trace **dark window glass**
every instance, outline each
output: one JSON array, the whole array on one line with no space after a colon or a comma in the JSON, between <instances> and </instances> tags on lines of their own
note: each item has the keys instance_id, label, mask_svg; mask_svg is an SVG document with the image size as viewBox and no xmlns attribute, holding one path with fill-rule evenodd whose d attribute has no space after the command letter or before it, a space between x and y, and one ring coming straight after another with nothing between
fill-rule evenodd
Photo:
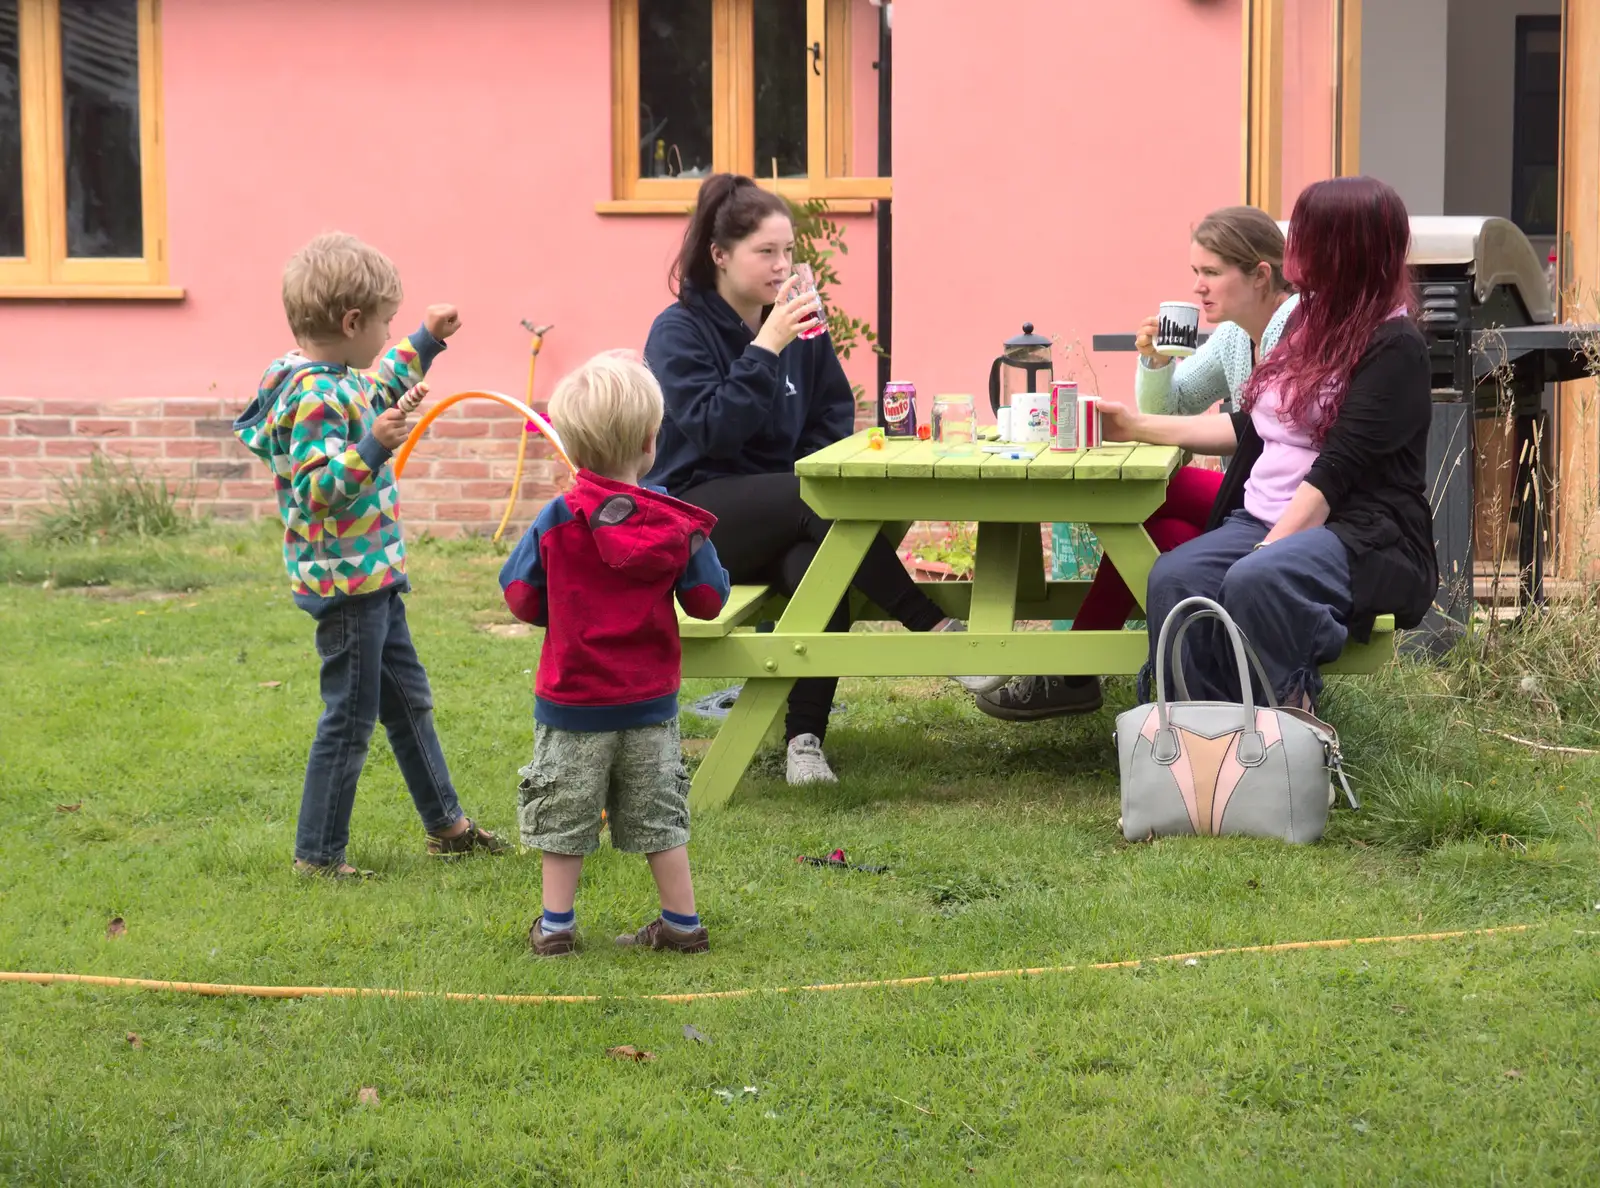
<instances>
[{"instance_id":1,"label":"dark window glass","mask_svg":"<svg viewBox=\"0 0 1600 1188\"><path fill-rule=\"evenodd\" d=\"M711 172L713 122L711 0L639 0L639 117L639 177L701 177Z\"/></svg>"},{"instance_id":2,"label":"dark window glass","mask_svg":"<svg viewBox=\"0 0 1600 1188\"><path fill-rule=\"evenodd\" d=\"M18 0L0 0L0 257L23 257L26 251L25 244L21 142L21 117L18 20Z\"/></svg>"},{"instance_id":3,"label":"dark window glass","mask_svg":"<svg viewBox=\"0 0 1600 1188\"><path fill-rule=\"evenodd\" d=\"M1559 184L1559 153L1561 30L1559 17L1517 17L1515 43L1515 90L1514 94L1512 219L1529 235L1555 235Z\"/></svg>"},{"instance_id":4,"label":"dark window glass","mask_svg":"<svg viewBox=\"0 0 1600 1188\"><path fill-rule=\"evenodd\" d=\"M138 258L144 254L143 229L137 0L60 0L64 153L68 256L82 258Z\"/></svg>"},{"instance_id":5,"label":"dark window glass","mask_svg":"<svg viewBox=\"0 0 1600 1188\"><path fill-rule=\"evenodd\" d=\"M754 7L755 152L754 173L761 178L772 177L774 162L779 177L805 177L808 170L808 72L813 69L807 38L807 6L804 0L759 0Z\"/></svg>"}]
</instances>

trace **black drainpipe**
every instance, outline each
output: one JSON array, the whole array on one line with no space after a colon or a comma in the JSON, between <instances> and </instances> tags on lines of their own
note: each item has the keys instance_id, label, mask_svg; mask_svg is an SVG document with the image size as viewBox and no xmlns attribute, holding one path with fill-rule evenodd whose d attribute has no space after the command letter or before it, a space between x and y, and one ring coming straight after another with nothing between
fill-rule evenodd
<instances>
[{"instance_id":1,"label":"black drainpipe","mask_svg":"<svg viewBox=\"0 0 1600 1188\"><path fill-rule=\"evenodd\" d=\"M877 307L876 326L880 351L877 361L877 391L874 395L874 405L878 409L877 424L882 428L881 395L885 384L891 380L892 306L892 202L886 199L877 202L876 212L877 258ZM891 0L885 0L879 10L878 95L878 176L892 179L892 44L889 7Z\"/></svg>"}]
</instances>

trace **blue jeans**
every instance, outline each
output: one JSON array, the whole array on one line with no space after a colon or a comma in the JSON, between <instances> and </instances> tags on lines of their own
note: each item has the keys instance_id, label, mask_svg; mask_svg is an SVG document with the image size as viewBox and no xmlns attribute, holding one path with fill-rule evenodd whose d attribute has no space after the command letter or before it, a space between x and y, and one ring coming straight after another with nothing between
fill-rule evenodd
<instances>
[{"instance_id":1,"label":"blue jeans","mask_svg":"<svg viewBox=\"0 0 1600 1188\"><path fill-rule=\"evenodd\" d=\"M322 662L320 684L324 707L309 756L295 842L296 858L319 866L344 862L353 802L375 724L381 719L402 775L427 832L441 832L463 816L434 727L431 688L408 631L403 600L397 590L352 598L328 608L317 621L316 648Z\"/></svg>"},{"instance_id":2,"label":"blue jeans","mask_svg":"<svg viewBox=\"0 0 1600 1188\"><path fill-rule=\"evenodd\" d=\"M1234 512L1222 525L1159 557L1150 576L1147 605L1151 653L1140 679L1140 700L1151 700L1151 680L1160 625L1183 598L1199 595L1218 601L1230 614L1257 652L1280 703L1299 706L1302 695L1309 695L1314 705L1323 685L1318 666L1335 660L1344 648L1352 605L1351 580L1346 547L1326 528L1309 529L1284 538L1261 551L1253 548L1267 536L1270 527L1242 510ZM1196 623L1189 631L1182 661L1191 696L1197 700L1238 700L1240 691L1234 656L1220 623L1212 620ZM1258 704L1266 700L1257 690Z\"/></svg>"}]
</instances>

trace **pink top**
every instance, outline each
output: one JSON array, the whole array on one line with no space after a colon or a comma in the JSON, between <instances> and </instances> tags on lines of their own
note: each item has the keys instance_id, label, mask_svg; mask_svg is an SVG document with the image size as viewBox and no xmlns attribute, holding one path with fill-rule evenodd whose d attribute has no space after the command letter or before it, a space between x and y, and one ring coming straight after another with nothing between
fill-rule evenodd
<instances>
[{"instance_id":1,"label":"pink top","mask_svg":"<svg viewBox=\"0 0 1600 1188\"><path fill-rule=\"evenodd\" d=\"M1311 433L1281 418L1281 385L1274 384L1261 392L1252 411L1252 422L1263 443L1262 453L1252 468L1245 485L1244 508L1251 515L1270 526L1276 525L1320 452L1313 444Z\"/></svg>"},{"instance_id":2,"label":"pink top","mask_svg":"<svg viewBox=\"0 0 1600 1188\"><path fill-rule=\"evenodd\" d=\"M1263 443L1262 453L1253 467L1245 485L1244 506L1248 513L1270 526L1275 526L1286 510L1294 494L1309 472L1321 450L1313 445L1311 433L1281 418L1281 387L1275 384L1261 392L1252 411L1252 422ZM1402 304L1390 312L1389 319L1406 315L1406 307Z\"/></svg>"}]
</instances>

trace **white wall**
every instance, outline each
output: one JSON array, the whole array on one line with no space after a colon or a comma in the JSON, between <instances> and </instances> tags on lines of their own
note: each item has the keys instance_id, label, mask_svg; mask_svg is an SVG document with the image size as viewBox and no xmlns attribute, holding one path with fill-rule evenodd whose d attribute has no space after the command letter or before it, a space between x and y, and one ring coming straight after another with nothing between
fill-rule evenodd
<instances>
[{"instance_id":1,"label":"white wall","mask_svg":"<svg viewBox=\"0 0 1600 1188\"><path fill-rule=\"evenodd\" d=\"M1560 15L1560 0L1451 0L1448 41L1448 115L1443 213L1510 216L1512 199L1512 154L1515 66L1515 20L1518 15ZM1410 0L1389 0L1397 6ZM1377 6L1366 5L1364 13Z\"/></svg>"},{"instance_id":2,"label":"white wall","mask_svg":"<svg viewBox=\"0 0 1600 1188\"><path fill-rule=\"evenodd\" d=\"M1448 54L1461 0L1383 0L1362 5L1360 170L1395 186L1412 214L1435 215L1446 213L1447 107L1447 68L1453 65ZM1476 0L1493 6L1498 0Z\"/></svg>"}]
</instances>

